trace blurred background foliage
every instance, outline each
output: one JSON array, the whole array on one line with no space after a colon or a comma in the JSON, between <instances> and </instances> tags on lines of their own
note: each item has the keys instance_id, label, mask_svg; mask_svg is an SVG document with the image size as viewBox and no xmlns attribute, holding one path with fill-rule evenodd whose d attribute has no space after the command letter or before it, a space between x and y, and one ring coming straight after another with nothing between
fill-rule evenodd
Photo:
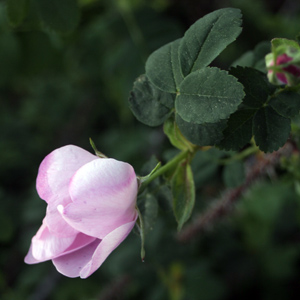
<instances>
[{"instance_id":1,"label":"blurred background foliage","mask_svg":"<svg viewBox=\"0 0 300 300\"><path fill-rule=\"evenodd\" d=\"M183 243L176 241L176 224L170 208L168 188L161 187L156 195L149 195L145 204L151 212L146 244L146 262L140 263L140 239L133 232L107 260L99 270L86 280L65 278L56 271L51 262L30 266L24 264L23 259L29 248L30 240L40 225L45 212L45 204L35 193L35 180L39 164L44 156L56 148L68 144L75 144L91 151L89 136L93 139L98 148L107 155L131 163L140 175L145 162L155 163L154 154L162 161L173 154L161 128L149 128L137 122L128 108L127 100L134 80L143 73L146 58L155 49L181 36L192 23L207 13L222 7L239 7L244 15L244 29L238 40L225 50L214 64L226 68L243 53L254 48L260 41L268 41L275 37L294 38L300 31L300 3L296 0L213 0L209 1L191 0L92 0L65 1L52 0L63 17L53 23L53 11L47 8L47 0L1 0L0 5L0 200L0 300L91 300L106 299L201 300L270 299L274 300L300 299L300 161L298 153L283 160L280 168L255 184L242 198L228 216L209 231L199 234L191 242ZM224 153L215 149L197 154L193 163L197 193L197 203L192 219L226 188L240 185L243 179L243 166L237 163L224 167L217 163ZM295 124L296 142L299 137L299 128Z\"/></svg>"}]
</instances>

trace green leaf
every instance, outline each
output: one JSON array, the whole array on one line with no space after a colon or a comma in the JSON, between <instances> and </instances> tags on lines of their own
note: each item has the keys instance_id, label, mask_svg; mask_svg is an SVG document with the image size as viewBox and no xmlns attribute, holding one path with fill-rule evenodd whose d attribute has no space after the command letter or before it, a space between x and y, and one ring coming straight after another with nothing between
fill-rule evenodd
<instances>
[{"instance_id":1,"label":"green leaf","mask_svg":"<svg viewBox=\"0 0 300 300\"><path fill-rule=\"evenodd\" d=\"M283 91L274 97L270 100L269 105L273 107L276 111L276 112L285 117L289 118L294 116L298 114L300 109L300 96L298 93L290 91Z\"/></svg>"},{"instance_id":2,"label":"green leaf","mask_svg":"<svg viewBox=\"0 0 300 300\"><path fill-rule=\"evenodd\" d=\"M243 84L245 93L245 97L242 103L250 108L260 108L266 101L268 97L275 89L267 80L267 76L263 73L259 71L252 68L247 68L249 67L243 68L238 66L238 67L230 69L229 73L237 78L239 82Z\"/></svg>"},{"instance_id":3,"label":"green leaf","mask_svg":"<svg viewBox=\"0 0 300 300\"><path fill-rule=\"evenodd\" d=\"M216 146L222 149L229 150L234 150L238 151L251 140L252 134L252 126L253 118L257 110L251 109L243 109L245 110L240 110L231 115L228 121L226 129L223 131L224 139Z\"/></svg>"},{"instance_id":4,"label":"green leaf","mask_svg":"<svg viewBox=\"0 0 300 300\"><path fill-rule=\"evenodd\" d=\"M272 107L268 106L262 108L258 111L254 117L253 122L253 132L255 139L256 143L262 151L267 152L271 152L277 150L283 146L289 136L291 128L289 119L279 115Z\"/></svg>"},{"instance_id":5,"label":"green leaf","mask_svg":"<svg viewBox=\"0 0 300 300\"><path fill-rule=\"evenodd\" d=\"M141 75L135 82L131 93L129 99L129 106L136 118L141 122L149 126L157 126L162 124L170 115L174 106L174 102L173 95L168 93L163 92L154 86L148 79L145 75Z\"/></svg>"},{"instance_id":6,"label":"green leaf","mask_svg":"<svg viewBox=\"0 0 300 300\"><path fill-rule=\"evenodd\" d=\"M231 69L230 73L237 77L240 82L244 85L246 95L239 110L230 116L227 126L223 133L225 138L217 145L220 149L233 150L239 150L249 141L254 134L256 142L262 151L269 152L276 150L284 144L289 135L290 129L290 121L286 118L296 115L300 109L300 97L297 93L290 91L284 91L275 96L272 95L276 91L275 87L268 83L265 74L251 68L245 68L239 67Z\"/></svg>"},{"instance_id":7,"label":"green leaf","mask_svg":"<svg viewBox=\"0 0 300 300\"><path fill-rule=\"evenodd\" d=\"M189 219L193 209L195 201L195 189L192 171L191 167L186 160L180 163L177 168L175 172L171 182L173 198L173 206L174 214L178 224L178 230L180 230L185 222Z\"/></svg>"},{"instance_id":8,"label":"green leaf","mask_svg":"<svg viewBox=\"0 0 300 300\"><path fill-rule=\"evenodd\" d=\"M193 146L183 135L180 131L174 119L174 117L171 117L165 121L164 126L164 132L168 137L172 145L177 148L184 151L187 150L193 150Z\"/></svg>"},{"instance_id":9,"label":"green leaf","mask_svg":"<svg viewBox=\"0 0 300 300\"><path fill-rule=\"evenodd\" d=\"M245 173L244 164L240 161L235 161L231 163L224 166L223 173L223 178L224 182L227 187L232 188L236 187L240 185L244 182L245 177Z\"/></svg>"},{"instance_id":10,"label":"green leaf","mask_svg":"<svg viewBox=\"0 0 300 300\"><path fill-rule=\"evenodd\" d=\"M300 106L299 104L300 96L292 92L282 92L274 97L273 94L277 89L266 80L266 75L252 68L246 68L238 67L230 70L230 73L237 77L239 81L243 84L246 95L238 111L232 114L229 118L227 126L223 133L225 138L216 146L222 149L231 150L240 150L244 145L250 141L253 134L257 144L262 151L268 152L276 150L284 144L289 135L290 129L290 120L284 117L296 114L299 110ZM280 94L282 94L282 98L280 98Z\"/></svg>"},{"instance_id":11,"label":"green leaf","mask_svg":"<svg viewBox=\"0 0 300 300\"><path fill-rule=\"evenodd\" d=\"M240 66L245 67L251 67L265 73L266 71L265 56L270 52L270 48L271 46L269 41L264 41L256 45L253 51L249 51L245 53L232 64L232 67Z\"/></svg>"},{"instance_id":12,"label":"green leaf","mask_svg":"<svg viewBox=\"0 0 300 300\"><path fill-rule=\"evenodd\" d=\"M27 14L29 0L6 0L6 5L7 13L9 20L10 24L14 26L18 26L23 20Z\"/></svg>"},{"instance_id":13,"label":"green leaf","mask_svg":"<svg viewBox=\"0 0 300 300\"><path fill-rule=\"evenodd\" d=\"M241 14L239 9L231 8L225 8L213 12L200 19L189 28L181 40L179 50L179 54L182 72L185 77L190 73L209 65L225 48L237 38L241 31Z\"/></svg>"},{"instance_id":14,"label":"green leaf","mask_svg":"<svg viewBox=\"0 0 300 300\"><path fill-rule=\"evenodd\" d=\"M183 79L179 63L178 50L180 39L179 39L160 48L151 54L148 59L145 66L146 70L146 75L153 84L161 90L166 92L175 93L177 92L179 86Z\"/></svg>"},{"instance_id":15,"label":"green leaf","mask_svg":"<svg viewBox=\"0 0 300 300\"><path fill-rule=\"evenodd\" d=\"M44 24L48 26L52 29L56 31L63 32L71 32L76 28L79 23L80 19L80 10L76 0L35 0L35 4L39 15Z\"/></svg>"},{"instance_id":16,"label":"green leaf","mask_svg":"<svg viewBox=\"0 0 300 300\"><path fill-rule=\"evenodd\" d=\"M175 104L176 111L184 121L198 124L219 122L219 120L228 118L230 114L234 112L244 97L243 86L238 82L236 78L230 75L225 71L215 68L205 68L192 73L184 79L180 86L180 94L176 97Z\"/></svg>"},{"instance_id":17,"label":"green leaf","mask_svg":"<svg viewBox=\"0 0 300 300\"><path fill-rule=\"evenodd\" d=\"M241 56L233 62L231 66L234 67L238 66L245 67L252 67L254 63L254 55L253 51L247 51Z\"/></svg>"},{"instance_id":18,"label":"green leaf","mask_svg":"<svg viewBox=\"0 0 300 300\"><path fill-rule=\"evenodd\" d=\"M191 142L199 146L212 146L220 142L223 137L222 132L226 126L226 120L221 120L216 123L212 123L196 124L191 122L187 122L182 119L177 113L175 117L178 126L183 135Z\"/></svg>"}]
</instances>

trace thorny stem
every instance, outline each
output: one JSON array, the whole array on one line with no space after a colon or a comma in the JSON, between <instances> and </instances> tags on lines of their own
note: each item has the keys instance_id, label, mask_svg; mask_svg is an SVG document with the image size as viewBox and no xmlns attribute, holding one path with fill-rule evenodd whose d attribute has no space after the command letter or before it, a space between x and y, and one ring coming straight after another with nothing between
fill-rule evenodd
<instances>
[{"instance_id":1,"label":"thorny stem","mask_svg":"<svg viewBox=\"0 0 300 300\"><path fill-rule=\"evenodd\" d=\"M201 233L212 227L218 220L229 213L231 210L233 205L240 197L251 185L253 182L261 176L266 174L271 166L272 167L278 164L282 156L288 156L292 154L293 148L292 143L288 143L276 152L271 153L262 155L256 162L252 167L249 172L244 183L235 189L231 189L228 193L226 193L203 213L198 216L192 224L188 226L177 235L177 239L182 242L186 242L191 240Z\"/></svg>"},{"instance_id":2,"label":"thorny stem","mask_svg":"<svg viewBox=\"0 0 300 300\"><path fill-rule=\"evenodd\" d=\"M251 155L252 154L254 154L261 151L259 149L255 144L253 146L249 147L242 151L229 158L221 159L217 161L220 163L225 165L231 163L232 161L241 160Z\"/></svg>"}]
</instances>

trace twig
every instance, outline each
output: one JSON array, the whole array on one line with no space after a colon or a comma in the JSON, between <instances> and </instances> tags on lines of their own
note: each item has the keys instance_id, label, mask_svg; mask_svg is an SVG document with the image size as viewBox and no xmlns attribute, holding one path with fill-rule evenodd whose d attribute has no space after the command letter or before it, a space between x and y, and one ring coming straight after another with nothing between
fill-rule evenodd
<instances>
[{"instance_id":1,"label":"twig","mask_svg":"<svg viewBox=\"0 0 300 300\"><path fill-rule=\"evenodd\" d=\"M260 155L254 163L251 168L248 172L244 183L238 187L230 190L224 193L222 197L214 202L205 212L196 217L195 222L190 225L186 226L182 231L177 234L177 239L182 242L188 242L196 236L212 227L215 223L223 217L227 215L232 209L234 204L239 198L250 186L253 182L262 176L267 174L270 169L278 164L282 156L290 156L293 150L293 145L288 142L281 148L277 151L269 154L264 154Z\"/></svg>"}]
</instances>

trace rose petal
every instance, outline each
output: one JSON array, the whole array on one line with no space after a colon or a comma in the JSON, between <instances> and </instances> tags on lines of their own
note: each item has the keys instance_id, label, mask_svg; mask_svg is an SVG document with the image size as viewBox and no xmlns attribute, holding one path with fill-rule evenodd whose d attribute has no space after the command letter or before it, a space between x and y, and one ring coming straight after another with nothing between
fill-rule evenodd
<instances>
[{"instance_id":1,"label":"rose petal","mask_svg":"<svg viewBox=\"0 0 300 300\"><path fill-rule=\"evenodd\" d=\"M97 239L92 243L85 247L77 251L67 255L62 256L53 260L53 263L59 272L66 276L71 277L77 277L86 278L98 269L105 260L109 255L128 235L134 226L135 221L122 225L111 232L101 241Z\"/></svg>"},{"instance_id":2,"label":"rose petal","mask_svg":"<svg viewBox=\"0 0 300 300\"><path fill-rule=\"evenodd\" d=\"M79 277L80 272L83 267L90 261L93 254L101 241L100 239L96 239L96 240L85 247L75 252L56 258L52 260L55 267L56 267L57 271L64 275L72 278L77 277Z\"/></svg>"},{"instance_id":3,"label":"rose petal","mask_svg":"<svg viewBox=\"0 0 300 300\"><path fill-rule=\"evenodd\" d=\"M78 233L75 235L66 238L58 237L50 233L44 221L37 233L32 239L31 247L25 259L25 263L36 263L48 260L77 250L89 244L95 240L95 238L86 235L82 233Z\"/></svg>"},{"instance_id":4,"label":"rose petal","mask_svg":"<svg viewBox=\"0 0 300 300\"><path fill-rule=\"evenodd\" d=\"M40 166L39 169L36 186L39 196L48 203L55 202L55 206L69 202L68 191L68 187L70 180L74 174L80 167L89 162L98 158L87 151L76 146L68 145L55 150L45 157Z\"/></svg>"},{"instance_id":5,"label":"rose petal","mask_svg":"<svg viewBox=\"0 0 300 300\"><path fill-rule=\"evenodd\" d=\"M110 232L121 225L133 221L136 217L136 212L135 208L138 186L136 176L132 166L126 163L117 161L113 159L99 159L86 164L77 171L71 181L69 193L73 202L63 208L60 206L63 218L75 229L88 235L102 239Z\"/></svg>"},{"instance_id":6,"label":"rose petal","mask_svg":"<svg viewBox=\"0 0 300 300\"><path fill-rule=\"evenodd\" d=\"M31 243L30 248L26 256L25 257L24 262L28 264L34 264L42 262L38 260L37 260L33 257L32 250L32 245Z\"/></svg>"},{"instance_id":7,"label":"rose petal","mask_svg":"<svg viewBox=\"0 0 300 300\"><path fill-rule=\"evenodd\" d=\"M75 229L68 224L61 215L57 209L57 207L52 204L48 204L47 209L46 217L45 218L45 222L50 232L58 237L68 237L78 233L78 230Z\"/></svg>"}]
</instances>

